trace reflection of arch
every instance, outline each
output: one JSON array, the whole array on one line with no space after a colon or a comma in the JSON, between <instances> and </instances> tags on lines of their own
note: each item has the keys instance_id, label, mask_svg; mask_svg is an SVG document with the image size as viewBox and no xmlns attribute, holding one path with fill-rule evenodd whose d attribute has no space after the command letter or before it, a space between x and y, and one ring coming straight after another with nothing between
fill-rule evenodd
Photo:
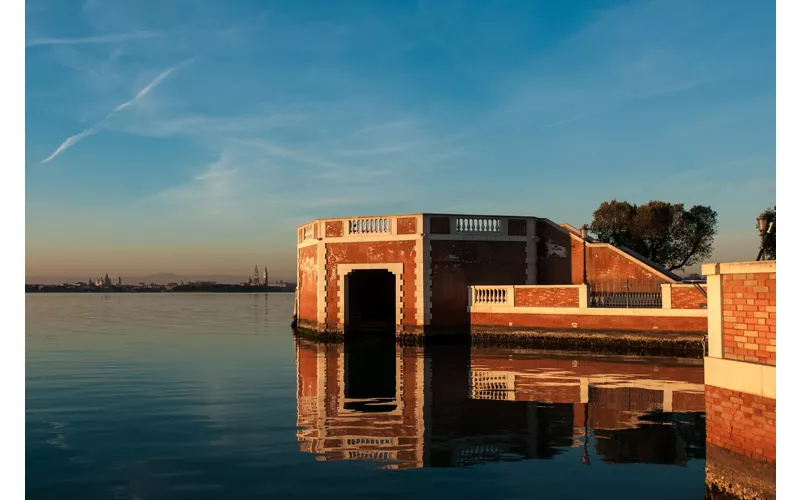
<instances>
[{"instance_id":1,"label":"reflection of arch","mask_svg":"<svg viewBox=\"0 0 800 500\"><path fill-rule=\"evenodd\" d=\"M338 295L337 299L338 307L338 323L344 326L346 330L349 321L349 313L346 300L348 295L349 275L355 271L362 270L384 270L393 274L395 278L395 327L399 328L402 322L403 276L403 263L371 263L369 264L337 264Z\"/></svg>"}]
</instances>

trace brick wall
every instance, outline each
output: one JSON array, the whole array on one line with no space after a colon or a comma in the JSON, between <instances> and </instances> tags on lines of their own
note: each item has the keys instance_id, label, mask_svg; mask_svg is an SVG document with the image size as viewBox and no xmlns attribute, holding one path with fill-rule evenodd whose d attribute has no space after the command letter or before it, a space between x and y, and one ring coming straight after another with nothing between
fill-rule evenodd
<instances>
[{"instance_id":1,"label":"brick wall","mask_svg":"<svg viewBox=\"0 0 800 500\"><path fill-rule=\"evenodd\" d=\"M776 459L776 400L741 392L734 391L706 385L705 393L706 423L706 438L708 444L719 446L758 461L774 463Z\"/></svg>"},{"instance_id":2,"label":"brick wall","mask_svg":"<svg viewBox=\"0 0 800 500\"><path fill-rule=\"evenodd\" d=\"M298 251L298 295L299 309L298 319L300 326L311 327L317 327L317 312L317 245L302 247Z\"/></svg>"},{"instance_id":3,"label":"brick wall","mask_svg":"<svg viewBox=\"0 0 800 500\"><path fill-rule=\"evenodd\" d=\"M615 281L623 283L627 280L631 283L636 284L648 283L654 286L667 283L666 279L657 274L650 268L641 263L633 257L609 247L589 245L587 249L587 277L590 283ZM582 246L573 247L573 263L577 261L582 262ZM577 276L573 272L573 283L582 283L582 276ZM573 267L580 267L573 264Z\"/></svg>"},{"instance_id":4,"label":"brick wall","mask_svg":"<svg viewBox=\"0 0 800 500\"><path fill-rule=\"evenodd\" d=\"M729 274L722 276L723 328L723 358L772 365L776 365L776 273L756 273L754 274Z\"/></svg>"},{"instance_id":5,"label":"brick wall","mask_svg":"<svg viewBox=\"0 0 800 500\"><path fill-rule=\"evenodd\" d=\"M415 234L417 231L417 219L414 217L409 217L405 218L397 218L397 234L402 235Z\"/></svg>"},{"instance_id":6,"label":"brick wall","mask_svg":"<svg viewBox=\"0 0 800 500\"><path fill-rule=\"evenodd\" d=\"M555 287L538 286L534 288L515 288L515 306L520 307L579 307L579 289L572 287Z\"/></svg>"},{"instance_id":7,"label":"brick wall","mask_svg":"<svg viewBox=\"0 0 800 500\"><path fill-rule=\"evenodd\" d=\"M343 221L327 221L325 225L326 228L325 233L326 231L325 238L343 237Z\"/></svg>"},{"instance_id":8,"label":"brick wall","mask_svg":"<svg viewBox=\"0 0 800 500\"><path fill-rule=\"evenodd\" d=\"M365 242L330 243L326 244L326 282L327 290L326 305L326 328L333 330L339 329L342 325L338 325L340 286L338 272L338 264L397 263L403 263L402 308L403 316L401 325L416 325L416 241L407 240L405 241Z\"/></svg>"},{"instance_id":9,"label":"brick wall","mask_svg":"<svg viewBox=\"0 0 800 500\"><path fill-rule=\"evenodd\" d=\"M645 316L584 315L576 314L560 314L556 315L544 314L472 312L470 318L473 326L528 328L577 329L588 330L649 331L700 332L707 331L707 317Z\"/></svg>"},{"instance_id":10,"label":"brick wall","mask_svg":"<svg viewBox=\"0 0 800 500\"><path fill-rule=\"evenodd\" d=\"M511 285L523 285L526 281L526 243L522 241L517 242L499 241L482 241L434 240L430 242L431 252L430 258L431 268L431 325L438 326L469 327L469 285L487 285L501 283Z\"/></svg>"},{"instance_id":11,"label":"brick wall","mask_svg":"<svg viewBox=\"0 0 800 500\"><path fill-rule=\"evenodd\" d=\"M707 304L707 299L694 285L673 285L671 288L671 299L672 303L671 307L674 309L699 309L704 308ZM704 290L707 287L702 286Z\"/></svg>"}]
</instances>

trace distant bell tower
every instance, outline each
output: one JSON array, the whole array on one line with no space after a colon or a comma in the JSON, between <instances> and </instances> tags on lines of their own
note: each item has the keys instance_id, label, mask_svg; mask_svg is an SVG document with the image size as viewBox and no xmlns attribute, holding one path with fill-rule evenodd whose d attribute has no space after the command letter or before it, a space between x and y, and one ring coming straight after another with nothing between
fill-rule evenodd
<instances>
[{"instance_id":1,"label":"distant bell tower","mask_svg":"<svg viewBox=\"0 0 800 500\"><path fill-rule=\"evenodd\" d=\"M253 278L253 282L255 285L259 285L260 281L259 271L257 265L255 267Z\"/></svg>"}]
</instances>

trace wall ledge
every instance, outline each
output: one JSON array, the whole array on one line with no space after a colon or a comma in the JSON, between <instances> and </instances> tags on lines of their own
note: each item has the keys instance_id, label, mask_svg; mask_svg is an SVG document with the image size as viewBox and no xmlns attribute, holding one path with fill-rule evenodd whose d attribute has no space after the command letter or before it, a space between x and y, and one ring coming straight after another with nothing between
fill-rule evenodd
<instances>
[{"instance_id":1,"label":"wall ledge","mask_svg":"<svg viewBox=\"0 0 800 500\"><path fill-rule=\"evenodd\" d=\"M776 400L776 366L771 366L713 357L705 357L704 362L705 384L724 389L751 394Z\"/></svg>"},{"instance_id":2,"label":"wall ledge","mask_svg":"<svg viewBox=\"0 0 800 500\"><path fill-rule=\"evenodd\" d=\"M708 263L702 265L702 274L706 276L714 275L737 274L776 273L776 260L771 261L758 261L740 262L718 263Z\"/></svg>"},{"instance_id":3,"label":"wall ledge","mask_svg":"<svg viewBox=\"0 0 800 500\"><path fill-rule=\"evenodd\" d=\"M551 307L523 307L477 304L468 308L470 313L518 314L543 315L574 315L597 316L621 316L644 317L697 317L704 318L708 316L708 309L675 309L599 308Z\"/></svg>"}]
</instances>

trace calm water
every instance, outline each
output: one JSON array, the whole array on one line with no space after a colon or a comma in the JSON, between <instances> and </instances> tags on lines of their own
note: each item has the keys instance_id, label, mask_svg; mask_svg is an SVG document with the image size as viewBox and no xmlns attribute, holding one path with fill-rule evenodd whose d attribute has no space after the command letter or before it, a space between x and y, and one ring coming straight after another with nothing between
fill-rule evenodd
<instances>
[{"instance_id":1,"label":"calm water","mask_svg":"<svg viewBox=\"0 0 800 500\"><path fill-rule=\"evenodd\" d=\"M686 361L617 359L499 349L396 348L394 344L367 340L328 346L295 340L290 330L292 295L215 295L211 294L89 295L28 295L26 302L26 478L28 498L89 499L95 498L186 499L225 498L485 498L700 499L704 492L703 367Z\"/></svg>"}]
</instances>

